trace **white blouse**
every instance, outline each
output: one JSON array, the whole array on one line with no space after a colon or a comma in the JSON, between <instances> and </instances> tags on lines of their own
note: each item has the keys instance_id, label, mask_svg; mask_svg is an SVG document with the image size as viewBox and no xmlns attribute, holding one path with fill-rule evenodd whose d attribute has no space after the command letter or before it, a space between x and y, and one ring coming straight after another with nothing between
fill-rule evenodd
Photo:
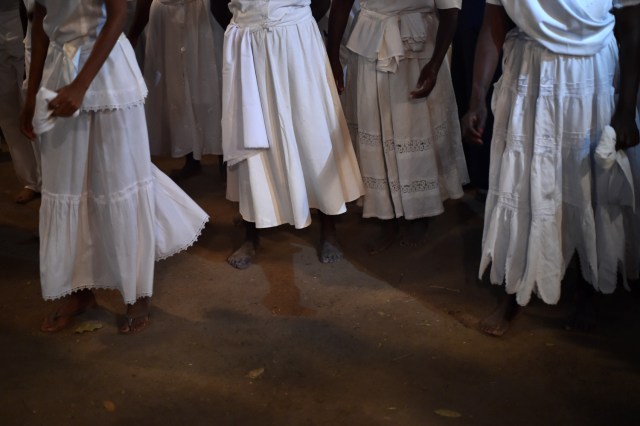
<instances>
[{"instance_id":1,"label":"white blouse","mask_svg":"<svg viewBox=\"0 0 640 426\"><path fill-rule=\"evenodd\" d=\"M47 9L43 24L44 29L50 40L50 44L44 68L41 86L54 91L72 82L90 55L94 43L106 21L106 9L104 0L35 0ZM122 34L107 59L90 85L83 100L80 110L94 110L117 109L140 104L144 101L147 91L132 48L127 39Z\"/></svg>"},{"instance_id":2,"label":"white blouse","mask_svg":"<svg viewBox=\"0 0 640 426\"><path fill-rule=\"evenodd\" d=\"M311 0L231 0L229 3L229 8L233 14L233 23L250 26L257 25L265 27L279 26L285 24L291 20L296 21L297 18L292 18L291 15L300 16L304 15L308 10Z\"/></svg>"},{"instance_id":3,"label":"white blouse","mask_svg":"<svg viewBox=\"0 0 640 426\"><path fill-rule=\"evenodd\" d=\"M376 61L376 67L378 71L396 73L399 62L407 58L428 58L431 54L431 50L425 48L425 43L429 40L434 41L438 26L438 21L436 9L446 9L455 8L460 9L463 0L360 0L361 11L355 23L346 47L355 53L372 61Z\"/></svg>"},{"instance_id":4,"label":"white blouse","mask_svg":"<svg viewBox=\"0 0 640 426\"><path fill-rule=\"evenodd\" d=\"M595 54L603 47L613 30L615 19L610 12L613 7L621 7L640 4L640 0L485 0L489 4L503 6L509 16L520 30L553 52L560 54L587 56Z\"/></svg>"}]
</instances>

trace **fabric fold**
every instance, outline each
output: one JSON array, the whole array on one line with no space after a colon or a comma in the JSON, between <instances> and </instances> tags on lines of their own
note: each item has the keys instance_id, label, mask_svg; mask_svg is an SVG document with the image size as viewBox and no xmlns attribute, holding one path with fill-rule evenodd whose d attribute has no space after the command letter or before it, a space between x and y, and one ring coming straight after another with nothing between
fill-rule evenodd
<instances>
[{"instance_id":1,"label":"fabric fold","mask_svg":"<svg viewBox=\"0 0 640 426\"><path fill-rule=\"evenodd\" d=\"M426 42L435 37L438 22L433 13L418 12L390 15L363 8L355 23L347 44L347 48L359 55L372 61L376 61L377 70L385 72L395 73L398 67L398 63L407 57L416 58L430 58L432 51L424 49ZM426 26L424 20L428 21Z\"/></svg>"},{"instance_id":2,"label":"fabric fold","mask_svg":"<svg viewBox=\"0 0 640 426\"><path fill-rule=\"evenodd\" d=\"M233 24L227 28L225 39L223 70L223 79L230 83L223 85L223 99L230 100L225 106L222 119L222 133L224 160L230 167L242 161L264 149L269 149L269 141L257 83L258 77L253 59L251 30L241 28Z\"/></svg>"}]
</instances>

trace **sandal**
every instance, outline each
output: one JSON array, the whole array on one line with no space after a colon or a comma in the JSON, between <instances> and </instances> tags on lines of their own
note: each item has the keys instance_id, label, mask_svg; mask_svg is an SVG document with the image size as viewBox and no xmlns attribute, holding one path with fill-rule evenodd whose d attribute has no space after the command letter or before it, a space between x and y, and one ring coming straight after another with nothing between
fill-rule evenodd
<instances>
[{"instance_id":1,"label":"sandal","mask_svg":"<svg viewBox=\"0 0 640 426\"><path fill-rule=\"evenodd\" d=\"M118 330L119 334L135 334L142 331L147 328L150 322L150 316L149 312L147 312L137 316L123 315L121 320L119 326Z\"/></svg>"},{"instance_id":2,"label":"sandal","mask_svg":"<svg viewBox=\"0 0 640 426\"><path fill-rule=\"evenodd\" d=\"M54 333L70 327L74 322L74 318L85 313L88 309L97 305L95 298L92 295L91 300L83 306L71 312L66 313L62 312L65 306L61 306L45 317L41 325L40 330L46 333Z\"/></svg>"}]
</instances>

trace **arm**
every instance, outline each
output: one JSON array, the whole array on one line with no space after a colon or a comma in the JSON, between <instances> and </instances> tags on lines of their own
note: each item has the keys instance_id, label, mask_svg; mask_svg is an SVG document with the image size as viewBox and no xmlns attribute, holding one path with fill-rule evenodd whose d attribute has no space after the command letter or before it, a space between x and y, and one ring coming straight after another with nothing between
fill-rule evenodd
<instances>
[{"instance_id":1,"label":"arm","mask_svg":"<svg viewBox=\"0 0 640 426\"><path fill-rule=\"evenodd\" d=\"M422 69L421 74L417 83L417 88L409 94L414 99L428 97L435 86L437 80L437 76L455 34L459 9L455 8L448 9L438 9L439 22L434 51L431 59L427 65Z\"/></svg>"},{"instance_id":2,"label":"arm","mask_svg":"<svg viewBox=\"0 0 640 426\"><path fill-rule=\"evenodd\" d=\"M311 0L311 6L312 14L314 18L317 22L324 17L329 10L329 8L331 5L331 0Z\"/></svg>"},{"instance_id":3,"label":"arm","mask_svg":"<svg viewBox=\"0 0 640 426\"><path fill-rule=\"evenodd\" d=\"M340 60L340 46L348 21L350 11L353 6L354 0L333 0L330 11L328 37L328 56L338 91L341 94L344 90L343 68Z\"/></svg>"},{"instance_id":4,"label":"arm","mask_svg":"<svg viewBox=\"0 0 640 426\"><path fill-rule=\"evenodd\" d=\"M31 66L28 78L26 99L20 115L20 125L22 133L30 139L35 139L32 124L35 106L35 99L42 77L44 65L49 44L49 40L43 28L43 20L47 10L37 2L34 8L32 26L32 47Z\"/></svg>"},{"instance_id":5,"label":"arm","mask_svg":"<svg viewBox=\"0 0 640 426\"><path fill-rule=\"evenodd\" d=\"M486 106L486 97L497 67L503 45L508 31L515 26L502 6L487 4L484 17L477 44L475 54L472 92L468 111L462 119L462 132L465 139L473 143L482 144L482 136L487 115Z\"/></svg>"},{"instance_id":6,"label":"arm","mask_svg":"<svg viewBox=\"0 0 640 426\"><path fill-rule=\"evenodd\" d=\"M615 113L611 121L611 125L616 131L617 149L626 149L640 144L638 128L635 121L638 91L640 84L640 59L637 54L640 50L640 5L620 9L615 12L616 20L616 32L618 36L620 57L620 91Z\"/></svg>"},{"instance_id":7,"label":"arm","mask_svg":"<svg viewBox=\"0 0 640 426\"><path fill-rule=\"evenodd\" d=\"M233 16L228 7L229 1L227 0L210 0L210 6L211 12L217 22L221 25L223 29L227 28Z\"/></svg>"},{"instance_id":8,"label":"arm","mask_svg":"<svg viewBox=\"0 0 640 426\"><path fill-rule=\"evenodd\" d=\"M26 35L28 20L28 13L23 1L20 1L19 5L19 9L20 15L23 31L23 36L27 36Z\"/></svg>"},{"instance_id":9,"label":"arm","mask_svg":"<svg viewBox=\"0 0 640 426\"><path fill-rule=\"evenodd\" d=\"M58 96L52 100L49 104L54 116L59 116L68 117L72 115L80 108L85 94L93 80L108 57L122 32L126 18L126 0L105 0L107 16L105 24L97 38L90 54L86 62L74 80L68 85L57 90Z\"/></svg>"},{"instance_id":10,"label":"arm","mask_svg":"<svg viewBox=\"0 0 640 426\"><path fill-rule=\"evenodd\" d=\"M127 37L131 43L134 48L137 44L138 38L146 26L148 22L149 18L149 13L152 1L153 0L137 0L136 7L132 24L127 33Z\"/></svg>"}]
</instances>

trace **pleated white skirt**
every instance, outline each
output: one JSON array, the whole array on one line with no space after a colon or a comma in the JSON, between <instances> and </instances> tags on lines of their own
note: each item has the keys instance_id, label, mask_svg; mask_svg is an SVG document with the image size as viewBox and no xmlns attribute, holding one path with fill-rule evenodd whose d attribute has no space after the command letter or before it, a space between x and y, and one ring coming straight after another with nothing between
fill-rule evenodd
<instances>
[{"instance_id":1,"label":"pleated white skirt","mask_svg":"<svg viewBox=\"0 0 640 426\"><path fill-rule=\"evenodd\" d=\"M307 227L311 222L310 208L316 208L330 216L346 212L346 203L360 197L364 191L355 155L320 33L309 12L309 18L298 23L266 29L229 28L225 38L225 69L232 72L235 61L240 61L248 43L252 52L251 64L255 67L255 75L246 80L239 79L239 75L224 73L224 104L230 107L223 112L223 127L225 122L233 129L256 129L258 123L263 123L268 148L259 150L228 169L227 198L239 203L241 216L247 221L254 222L259 229L287 223L299 228ZM240 99L241 94L235 88L244 88L257 84L257 108L245 108ZM240 131L229 131L224 146L245 146L244 134ZM233 104L243 109L232 109Z\"/></svg>"},{"instance_id":2,"label":"pleated white skirt","mask_svg":"<svg viewBox=\"0 0 640 426\"><path fill-rule=\"evenodd\" d=\"M506 282L506 292L517 295L518 304L528 304L532 293L537 293L545 303L554 304L559 300L561 279L573 254L578 252L583 278L597 287L598 273L596 235L592 197L592 155L603 129L610 121L614 108L614 82L617 60L617 47L613 34L600 52L592 56L566 56L554 54L518 31L512 31L504 45L504 74L496 86L493 98L495 120L490 163L490 185L486 207L480 275L491 265L490 280L495 284Z\"/></svg>"}]
</instances>

